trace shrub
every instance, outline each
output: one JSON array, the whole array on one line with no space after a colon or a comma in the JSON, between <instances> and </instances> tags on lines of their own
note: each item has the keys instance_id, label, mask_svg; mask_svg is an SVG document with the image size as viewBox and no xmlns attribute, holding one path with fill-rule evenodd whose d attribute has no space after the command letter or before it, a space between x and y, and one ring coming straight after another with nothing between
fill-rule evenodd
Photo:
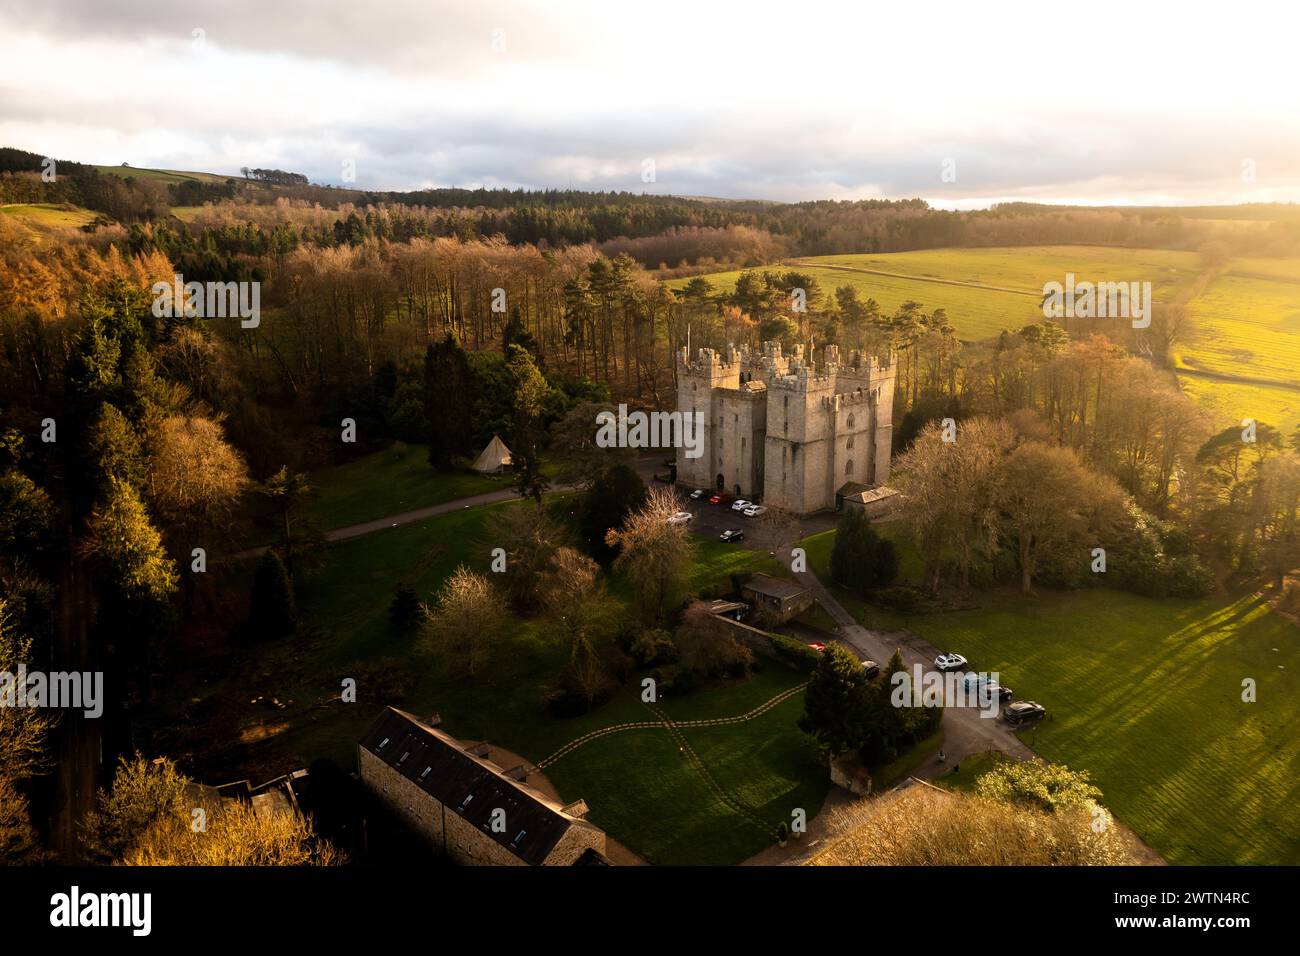
<instances>
[{"instance_id":1,"label":"shrub","mask_svg":"<svg viewBox=\"0 0 1300 956\"><path fill-rule=\"evenodd\" d=\"M831 575L836 584L854 593L862 593L870 589L887 586L896 578L898 571L898 557L892 542L880 537L863 511L859 509L848 509L839 521L830 560Z\"/></svg>"},{"instance_id":2,"label":"shrub","mask_svg":"<svg viewBox=\"0 0 1300 956\"><path fill-rule=\"evenodd\" d=\"M283 563L274 550L268 549L261 557L255 569L250 601L250 628L256 636L268 639L284 636L294 630L297 622L294 598L291 583Z\"/></svg>"},{"instance_id":3,"label":"shrub","mask_svg":"<svg viewBox=\"0 0 1300 956\"><path fill-rule=\"evenodd\" d=\"M778 660L795 671L803 673L812 673L818 666L821 656L817 651L801 642L780 634L770 634L770 639Z\"/></svg>"},{"instance_id":4,"label":"shrub","mask_svg":"<svg viewBox=\"0 0 1300 956\"><path fill-rule=\"evenodd\" d=\"M679 652L682 667L703 677L738 676L744 673L752 660L752 653L748 647L735 638L730 625L711 614L703 601L689 607L674 637L674 642Z\"/></svg>"},{"instance_id":5,"label":"shrub","mask_svg":"<svg viewBox=\"0 0 1300 956\"><path fill-rule=\"evenodd\" d=\"M874 600L883 606L904 613L915 612L920 605L920 596L915 589L903 586L896 586L877 592L874 596Z\"/></svg>"},{"instance_id":6,"label":"shrub","mask_svg":"<svg viewBox=\"0 0 1300 956\"><path fill-rule=\"evenodd\" d=\"M422 606L416 591L409 584L399 583L395 589L394 596L389 609L389 617L390 625L393 629L403 633L414 630L421 621L422 617Z\"/></svg>"},{"instance_id":7,"label":"shrub","mask_svg":"<svg viewBox=\"0 0 1300 956\"><path fill-rule=\"evenodd\" d=\"M644 628L639 631L632 640L629 651L639 667L651 667L675 662L677 658L677 649L669 632L663 629L653 628Z\"/></svg>"}]
</instances>

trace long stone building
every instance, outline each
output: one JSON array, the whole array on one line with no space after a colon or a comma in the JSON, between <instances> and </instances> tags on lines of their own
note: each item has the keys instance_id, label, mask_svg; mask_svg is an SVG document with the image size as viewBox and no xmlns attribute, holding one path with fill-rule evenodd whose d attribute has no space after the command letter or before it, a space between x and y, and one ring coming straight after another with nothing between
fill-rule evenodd
<instances>
[{"instance_id":1,"label":"long stone building","mask_svg":"<svg viewBox=\"0 0 1300 956\"><path fill-rule=\"evenodd\" d=\"M686 347L679 351L677 362L678 411L701 413L704 431L701 457L689 458L684 448L676 449L677 479L681 484L723 491L803 514L837 508L841 496L886 484L890 472L893 402L896 371L891 361L883 365L876 359L841 364L838 347L825 346L820 367L798 346L787 357L778 342L766 342L761 355L729 347L724 354L702 347L693 362Z\"/></svg>"},{"instance_id":2,"label":"long stone building","mask_svg":"<svg viewBox=\"0 0 1300 956\"><path fill-rule=\"evenodd\" d=\"M432 847L462 865L568 865L605 859L606 837L602 830L580 818L587 810L582 800L563 807L485 758L487 747L466 748L455 738L410 714L389 706L363 736L358 744L358 767L362 783Z\"/></svg>"}]
</instances>

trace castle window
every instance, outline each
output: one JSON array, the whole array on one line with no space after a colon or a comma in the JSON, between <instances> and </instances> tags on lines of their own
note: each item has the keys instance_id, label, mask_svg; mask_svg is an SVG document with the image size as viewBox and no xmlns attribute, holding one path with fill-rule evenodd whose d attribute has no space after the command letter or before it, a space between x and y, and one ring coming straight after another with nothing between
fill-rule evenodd
<instances>
[{"instance_id":1,"label":"castle window","mask_svg":"<svg viewBox=\"0 0 1300 956\"><path fill-rule=\"evenodd\" d=\"M847 426L850 430L854 428L854 418L853 414L849 414L847 421Z\"/></svg>"},{"instance_id":2,"label":"castle window","mask_svg":"<svg viewBox=\"0 0 1300 956\"><path fill-rule=\"evenodd\" d=\"M852 475L854 470L854 463L852 459L850 459L846 462L845 471L845 475Z\"/></svg>"},{"instance_id":3,"label":"castle window","mask_svg":"<svg viewBox=\"0 0 1300 956\"><path fill-rule=\"evenodd\" d=\"M854 437L851 435L849 435L846 442L846 450L852 450L854 446Z\"/></svg>"},{"instance_id":4,"label":"castle window","mask_svg":"<svg viewBox=\"0 0 1300 956\"><path fill-rule=\"evenodd\" d=\"M783 396L783 408L787 408L788 410L788 396Z\"/></svg>"}]
</instances>

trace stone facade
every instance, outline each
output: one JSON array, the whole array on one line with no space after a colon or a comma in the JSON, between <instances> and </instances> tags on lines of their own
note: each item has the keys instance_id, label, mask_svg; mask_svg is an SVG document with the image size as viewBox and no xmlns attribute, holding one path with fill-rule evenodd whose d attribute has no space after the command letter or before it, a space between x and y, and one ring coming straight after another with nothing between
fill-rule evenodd
<instances>
[{"instance_id":1,"label":"stone facade","mask_svg":"<svg viewBox=\"0 0 1300 956\"><path fill-rule=\"evenodd\" d=\"M895 367L873 359L841 364L837 346L823 348L821 367L805 359L803 346L796 346L791 356L784 356L780 344L768 342L760 356L751 356L747 349L700 349L693 363L685 347L679 351L677 363L678 410L701 413L703 424L702 456L689 459L682 447L677 450L677 476L681 484L724 491L802 514L836 508L836 491L849 482L880 486L889 480Z\"/></svg>"}]
</instances>

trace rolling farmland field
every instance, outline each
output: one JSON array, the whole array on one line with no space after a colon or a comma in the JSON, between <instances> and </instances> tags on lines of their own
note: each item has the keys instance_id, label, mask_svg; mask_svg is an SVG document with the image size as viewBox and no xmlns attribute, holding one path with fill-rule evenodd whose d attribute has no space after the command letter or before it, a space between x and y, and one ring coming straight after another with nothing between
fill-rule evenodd
<instances>
[{"instance_id":1,"label":"rolling farmland field","mask_svg":"<svg viewBox=\"0 0 1300 956\"><path fill-rule=\"evenodd\" d=\"M1291 430L1300 424L1300 260L1249 258L1231 260L1198 295L1196 281L1204 270L1195 252L1091 246L1031 246L1008 248L970 248L800 258L755 270L797 269L815 276L828 296L841 285L853 286L862 298L874 298L888 314L910 299L930 310L942 307L960 339L977 341L1042 320L1042 285L1074 273L1077 281L1150 281L1156 302L1187 298L1194 331L1175 356L1180 384L1226 426L1249 417ZM734 288L739 270L704 276L720 292ZM690 280L675 279L669 284L678 288Z\"/></svg>"},{"instance_id":2,"label":"rolling farmland field","mask_svg":"<svg viewBox=\"0 0 1300 956\"><path fill-rule=\"evenodd\" d=\"M159 181L165 184L175 184L186 181L221 184L230 178L239 178L235 176L225 176L211 173L154 169L127 166L99 165L94 167L100 172L105 174Z\"/></svg>"}]
</instances>

